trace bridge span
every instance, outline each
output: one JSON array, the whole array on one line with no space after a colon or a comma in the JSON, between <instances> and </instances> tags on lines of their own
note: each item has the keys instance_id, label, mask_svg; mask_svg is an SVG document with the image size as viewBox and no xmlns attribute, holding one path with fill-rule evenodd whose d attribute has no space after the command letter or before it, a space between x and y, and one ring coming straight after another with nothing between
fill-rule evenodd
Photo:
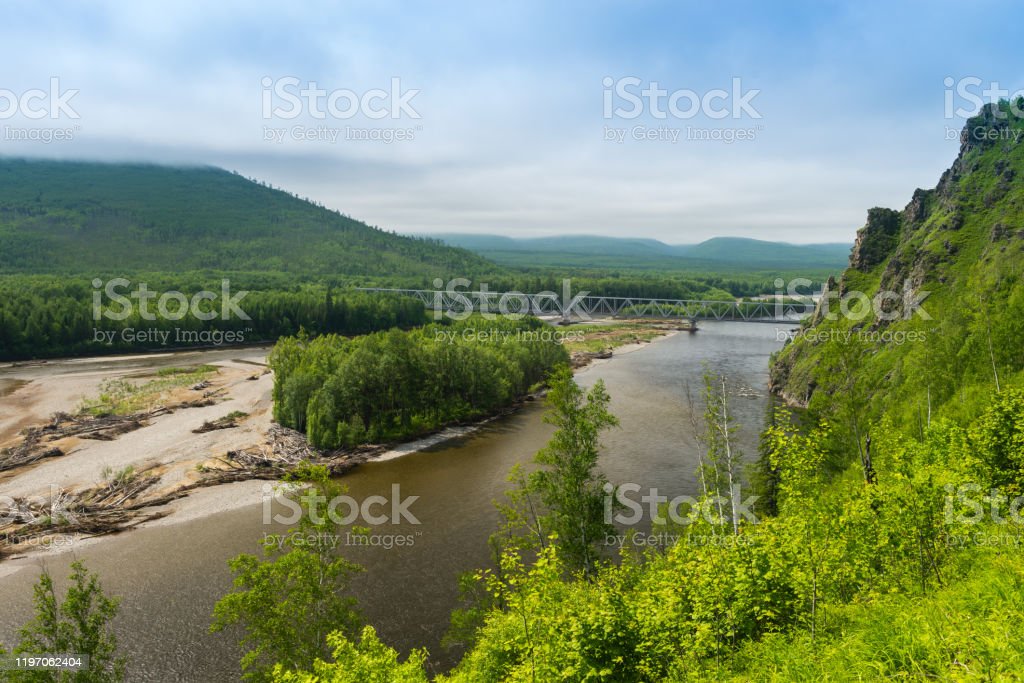
<instances>
[{"instance_id":1,"label":"bridge span","mask_svg":"<svg viewBox=\"0 0 1024 683\"><path fill-rule=\"evenodd\" d=\"M614 297L582 293L571 297L549 292L530 294L518 292L462 291L362 287L359 291L402 295L417 298L430 310L461 314L476 312L499 314L508 313L524 313L541 317L561 317L563 321L586 320L597 318L645 318L728 321L796 324L813 312L813 302L796 303L791 300L764 300L760 301L659 299L636 297Z\"/></svg>"}]
</instances>

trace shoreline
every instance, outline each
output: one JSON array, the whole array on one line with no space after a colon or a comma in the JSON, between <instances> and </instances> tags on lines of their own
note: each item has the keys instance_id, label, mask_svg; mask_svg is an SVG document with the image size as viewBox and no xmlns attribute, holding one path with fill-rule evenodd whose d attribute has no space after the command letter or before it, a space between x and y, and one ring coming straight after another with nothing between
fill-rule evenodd
<instances>
[{"instance_id":1,"label":"shoreline","mask_svg":"<svg viewBox=\"0 0 1024 683\"><path fill-rule=\"evenodd\" d=\"M144 508L145 513L160 514L157 518L144 520L125 529L97 535L59 534L26 542L8 549L6 555L0 555L0 579L43 559L99 543L107 536L163 525L171 525L213 517L221 513L259 504L264 498L270 486L281 487L281 481L255 478L186 490L179 498L162 504ZM508 409L466 425L452 425L432 434L400 443L382 446L381 451L365 457L360 464L369 464L399 459L457 439L473 435L492 422L516 413L524 406L543 396L542 392L525 397ZM196 458L181 457L183 451L190 451L193 456L202 449L193 444L178 444L177 455L164 463L171 469L175 469L168 487L161 486L162 493L173 492L189 482L189 470L197 464ZM574 375L610 361L617 356L632 353L678 334L678 329L665 331L648 341L626 343L612 348L610 357L590 357L587 363L572 370ZM248 446L256 446L271 424L269 405L265 405L242 434L249 436ZM21 479L33 480L32 472L46 465L37 465L13 476L0 476L5 488ZM62 477L67 487L81 489L90 486L79 464L77 476ZM207 408L180 411L181 419L192 423L211 414ZM169 431L165 418L146 427L159 433ZM109 449L124 451L130 447L114 442L90 442L87 447L105 443ZM236 368L243 360L220 361L218 367ZM48 464L58 464L80 452L74 450ZM245 445L239 434L229 434L229 440L236 445ZM257 397L256 403L269 398L269 386L265 386L265 396ZM208 435L198 434L188 440L195 442ZM96 357L95 362L111 361L111 357ZM236 372L232 378L236 386L241 379ZM225 412L223 404L212 413ZM221 435L242 430L222 430ZM119 437L125 439L144 430ZM128 361L135 360L140 356L129 356ZM264 384L265 380L247 385Z\"/></svg>"}]
</instances>

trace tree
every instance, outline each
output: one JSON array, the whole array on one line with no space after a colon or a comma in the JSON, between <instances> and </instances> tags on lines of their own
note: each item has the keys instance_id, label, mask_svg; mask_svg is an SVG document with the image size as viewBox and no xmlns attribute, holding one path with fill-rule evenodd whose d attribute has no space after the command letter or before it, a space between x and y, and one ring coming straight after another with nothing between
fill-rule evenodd
<instances>
[{"instance_id":1,"label":"tree","mask_svg":"<svg viewBox=\"0 0 1024 683\"><path fill-rule=\"evenodd\" d=\"M605 477L597 471L600 432L619 423L607 409L610 399L601 380L587 393L575 383L570 369L563 366L552 375L547 401L551 410L544 420L558 427L549 444L535 455L534 462L542 467L530 475L526 486L538 495L544 509L538 525L541 534L553 533L562 558L568 568L581 570L588 575L593 572L598 555L597 546L614 528L604 517Z\"/></svg>"},{"instance_id":2,"label":"tree","mask_svg":"<svg viewBox=\"0 0 1024 683\"><path fill-rule=\"evenodd\" d=\"M722 504L723 499L730 501L730 518L734 535L739 534L739 521L736 507L738 494L740 453L734 443L735 421L730 411L728 400L727 381L724 375L717 375L706 369L702 378L704 385L703 396L705 407L704 418L706 431L703 440L707 450L707 474L702 474L702 481L707 481L718 509L720 519L724 519ZM723 494L723 488L727 490L727 496Z\"/></svg>"},{"instance_id":3,"label":"tree","mask_svg":"<svg viewBox=\"0 0 1024 683\"><path fill-rule=\"evenodd\" d=\"M70 584L63 603L59 602L50 573L45 568L34 590L35 618L20 630L21 640L13 654L39 655L44 654L71 654L88 656L89 666L77 671L29 671L7 672L13 681L87 683L106 683L124 680L126 659L116 656L117 640L110 628L110 623L118 611L119 599L106 597L96 575L89 572L81 562L76 561L71 566Z\"/></svg>"},{"instance_id":4,"label":"tree","mask_svg":"<svg viewBox=\"0 0 1024 683\"><path fill-rule=\"evenodd\" d=\"M327 635L328 642L333 648L333 663L320 660L314 663L311 673L290 671L278 664L273 673L273 683L427 683L428 679L424 669L427 653L422 650L413 650L405 662L400 662L398 653L381 641L372 627L368 626L362 630L359 643L355 643L338 631Z\"/></svg>"},{"instance_id":5,"label":"tree","mask_svg":"<svg viewBox=\"0 0 1024 683\"><path fill-rule=\"evenodd\" d=\"M332 653L326 637L335 630L345 635L353 636L360 623L354 599L346 594L351 577L361 568L334 553L340 530L318 504L341 494L342 488L331 481L324 467L307 467L288 478L291 484L304 483L310 485L304 494L296 487L287 494L302 506L303 514L300 522L283 534L267 536L264 543L265 559L244 553L228 562L235 575L234 590L216 603L211 632L218 632L238 623L246 630L240 644L247 650L241 661L244 678L251 681L269 681L275 662L291 670L308 669L319 659L326 659Z\"/></svg>"}]
</instances>

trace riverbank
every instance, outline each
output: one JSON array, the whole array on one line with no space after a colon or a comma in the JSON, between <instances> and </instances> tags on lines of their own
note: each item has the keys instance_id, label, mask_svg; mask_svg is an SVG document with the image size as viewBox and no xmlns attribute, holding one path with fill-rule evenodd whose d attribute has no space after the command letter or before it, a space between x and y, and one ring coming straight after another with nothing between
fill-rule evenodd
<instances>
[{"instance_id":1,"label":"riverbank","mask_svg":"<svg viewBox=\"0 0 1024 683\"><path fill-rule=\"evenodd\" d=\"M141 425L110 438L94 439L72 436L45 443L48 448L60 449L62 455L0 473L3 496L21 501L41 501L34 513L40 517L56 498L65 501L110 488L117 476L146 477L152 480L131 501L136 514L108 531L200 519L257 503L264 497L267 479L275 478L273 471L222 475L228 459L249 453L258 460L268 449L273 426L271 392L273 379L266 366L266 347L242 351L194 352L74 360L5 368L3 402L11 407L0 421L0 448L16 446L24 429L46 423L54 413L72 413L114 380L146 382L179 363L200 361L215 368L215 373L200 385L173 393L174 409L142 421ZM605 323L576 327L582 334L574 365L576 373L679 333L666 323ZM400 458L472 434L489 423L519 409L520 405L471 424L452 426L414 441L366 448L340 463L335 471L341 472L368 460L385 461ZM21 558L43 551L62 552L103 536L76 532L35 537L0 547L0 557ZM201 430L229 416L236 416L228 428ZM599 352L582 350L600 345Z\"/></svg>"},{"instance_id":2,"label":"riverbank","mask_svg":"<svg viewBox=\"0 0 1024 683\"><path fill-rule=\"evenodd\" d=\"M210 616L217 601L232 590L233 576L226 562L242 553L258 553L266 533L280 532L280 525L266 523L263 488L276 486L269 481L249 481L193 491L173 504L174 513L127 532L76 543L72 550L0 562L0 603L0 642L17 643L19 628L33 616L32 591L43 563L56 578L66 577L75 559L100 575L106 593L122 597L122 611L113 624L133 681L237 681L240 652L235 634L209 635ZM344 475L343 483L353 501L417 499L408 508L418 522L369 524L381 545L370 547L342 542L342 554L365 568L352 582L351 591L368 623L374 624L381 639L406 656L412 649L426 647L435 670L444 671L460 658L441 643L453 609L459 606L458 576L492 563L488 540L502 522L494 502L504 500L511 468L526 464L549 441L555 427L545 422L542 401L531 401L511 415L488 423L468 434L391 460L369 462ZM602 439L601 471L615 484L632 483L671 497L697 493L698 448L693 440L686 397L686 384L698 383L705 366L735 379L731 386L756 388L758 397L736 396L737 443L745 457L754 458L767 404L767 358L779 345L771 325L707 322L696 335L678 334L646 344L619 348L611 361L601 359L576 375L584 389L604 380L620 427L608 431ZM160 361L176 366L229 360L238 356L212 354ZM650 530L641 522L642 539ZM397 546L399 536L412 542ZM372 510L387 513L386 505Z\"/></svg>"}]
</instances>

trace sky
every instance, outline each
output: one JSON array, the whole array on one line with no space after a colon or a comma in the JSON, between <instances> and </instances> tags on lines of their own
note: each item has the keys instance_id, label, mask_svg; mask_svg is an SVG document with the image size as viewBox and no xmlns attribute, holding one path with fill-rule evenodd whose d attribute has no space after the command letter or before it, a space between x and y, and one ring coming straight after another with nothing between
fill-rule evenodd
<instances>
[{"instance_id":1,"label":"sky","mask_svg":"<svg viewBox=\"0 0 1024 683\"><path fill-rule=\"evenodd\" d=\"M564 234L648 237L676 244L729 235L801 243L850 242L871 206L904 207L916 187L932 187L957 154L959 130L980 103L1024 88L1020 32L1024 9L1018 2L602 2L342 2L23 2L0 2L0 155L214 165L271 183L382 228L401 233L471 232L523 237Z\"/></svg>"}]
</instances>

